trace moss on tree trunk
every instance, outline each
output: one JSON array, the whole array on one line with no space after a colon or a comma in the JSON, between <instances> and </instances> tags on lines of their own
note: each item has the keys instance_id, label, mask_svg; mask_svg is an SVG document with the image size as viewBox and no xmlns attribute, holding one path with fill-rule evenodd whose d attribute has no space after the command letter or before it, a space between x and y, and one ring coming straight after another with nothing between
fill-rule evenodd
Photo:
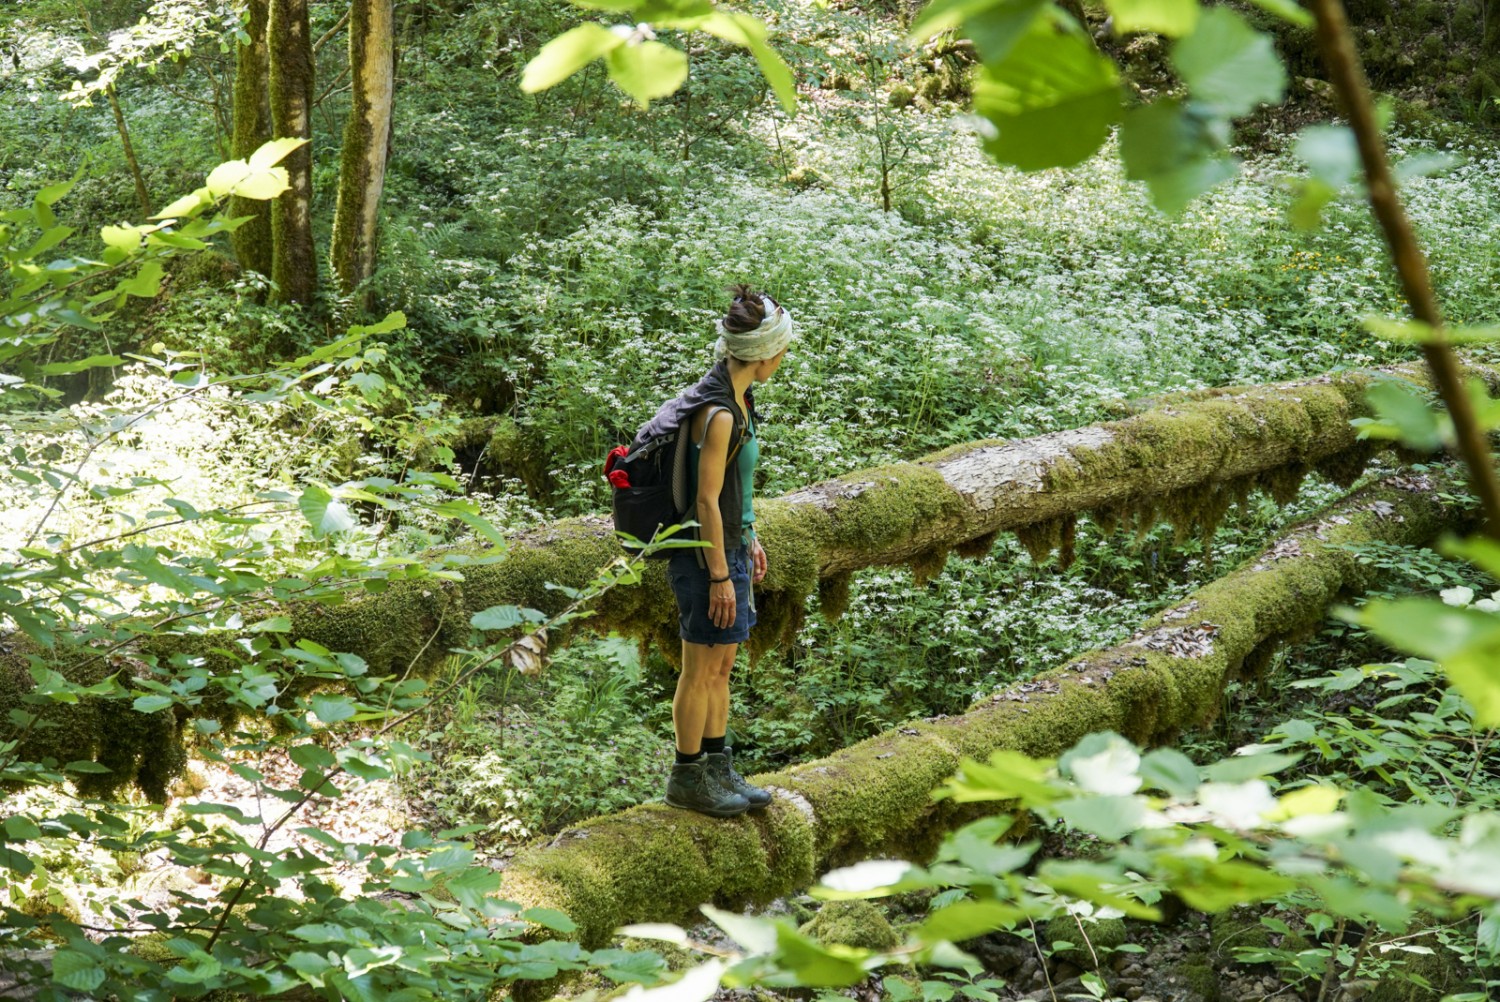
<instances>
[{"instance_id":1,"label":"moss on tree trunk","mask_svg":"<svg viewBox=\"0 0 1500 1002\"><path fill-rule=\"evenodd\" d=\"M373 273L376 253L378 211L383 189L393 116L394 74L393 8L391 0L354 0L349 27L349 56L353 83L351 108L344 134L338 193L330 255L332 269L342 292L349 295Z\"/></svg>"},{"instance_id":2,"label":"moss on tree trunk","mask_svg":"<svg viewBox=\"0 0 1500 1002\"><path fill-rule=\"evenodd\" d=\"M950 550L982 557L997 532L1013 531L1038 552L1068 543L1073 517L1092 510L1104 522L1169 520L1210 528L1234 496L1257 488L1289 501L1309 466L1323 469L1343 483L1353 482L1371 452L1348 423L1365 412L1362 389L1380 374L1353 372L1282 384L1208 391L1175 398L1128 419L1018 441L968 443L911 463L858 471L757 504L759 535L769 555L770 573L756 591L761 622L752 633L751 654L757 655L797 629L809 595L816 593L834 616L847 601L848 575L861 567L905 563L926 574L940 568ZM364 657L374 675L428 671L469 640L471 614L494 605L518 605L556 613L568 600L549 584L582 589L620 552L609 519L593 515L538 527L513 537L505 561L466 568L464 581L392 581L386 591L336 604L309 602L241 609L245 623L280 614L292 620L288 642L304 639ZM588 626L658 642L668 658L678 651L675 603L661 562L653 562L638 587L616 589L600 600ZM25 754L36 757L43 746L62 762L101 755L100 709L85 701L48 709L58 728L33 735ZM143 661L164 663L173 655L193 656L217 671L234 671L234 663L215 651L233 645L232 633L145 636L126 653ZM141 730L132 723L133 740L111 752L112 775L95 780L100 789L136 780L131 762L147 763L143 778L155 777L154 763L183 760L151 746L175 729ZM26 659L28 644L0 644L0 715L13 708L32 685ZM1494 383L1500 370L1476 366L1471 373ZM82 669L56 662L51 666L71 678ZM1402 372L1420 383L1424 371L1415 366Z\"/></svg>"},{"instance_id":3,"label":"moss on tree trunk","mask_svg":"<svg viewBox=\"0 0 1500 1002\"><path fill-rule=\"evenodd\" d=\"M506 871L502 892L507 899L562 909L576 921L584 944L600 945L620 924L688 920L703 901L733 908L795 892L830 867L879 856L921 858L962 816L951 802L933 803L929 794L967 758L983 759L1000 748L1053 757L1090 732L1113 729L1148 747L1171 741L1182 729L1211 719L1220 705L1222 687L1248 665L1260 664L1267 646L1316 626L1333 600L1368 587L1373 573L1342 546L1369 541L1414 545L1467 521L1467 513L1445 495L1455 486L1445 477L1406 474L1369 486L1299 526L1261 555L1147 622L1130 642L1089 653L977 703L961 716L912 722L822 759L754 779L776 793L769 809L724 822L652 803L581 824L519 854Z\"/></svg>"},{"instance_id":4,"label":"moss on tree trunk","mask_svg":"<svg viewBox=\"0 0 1500 1002\"><path fill-rule=\"evenodd\" d=\"M309 30L307 0L270 0L268 13L269 83L271 126L276 138L310 138L314 67ZM277 301L310 304L317 290L317 266L312 229L312 151L306 144L286 157L281 164L287 169L291 188L272 202L271 219L273 242L272 278L277 286Z\"/></svg>"},{"instance_id":5,"label":"moss on tree trunk","mask_svg":"<svg viewBox=\"0 0 1500 1002\"><path fill-rule=\"evenodd\" d=\"M231 156L243 160L271 138L271 121L268 88L269 60L267 41L269 0L247 0L248 19L245 28L249 41L238 46L233 97L233 130ZM231 242L240 266L268 276L272 274L273 248L270 205L265 201L234 197L228 210L232 217L249 217L248 221L231 233Z\"/></svg>"}]
</instances>

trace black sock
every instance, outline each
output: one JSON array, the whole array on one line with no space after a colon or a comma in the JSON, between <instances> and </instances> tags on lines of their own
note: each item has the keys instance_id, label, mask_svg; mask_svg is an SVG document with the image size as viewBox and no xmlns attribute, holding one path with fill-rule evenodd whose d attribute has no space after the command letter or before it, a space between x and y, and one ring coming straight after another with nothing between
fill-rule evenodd
<instances>
[{"instance_id":1,"label":"black sock","mask_svg":"<svg viewBox=\"0 0 1500 1002\"><path fill-rule=\"evenodd\" d=\"M715 738L706 737L702 738L701 745L703 752L708 753L720 753L724 752L726 744L727 736L722 736Z\"/></svg>"},{"instance_id":2,"label":"black sock","mask_svg":"<svg viewBox=\"0 0 1500 1002\"><path fill-rule=\"evenodd\" d=\"M703 751L692 753L686 753L680 750L676 750L676 764L692 764L698 762L703 757Z\"/></svg>"}]
</instances>

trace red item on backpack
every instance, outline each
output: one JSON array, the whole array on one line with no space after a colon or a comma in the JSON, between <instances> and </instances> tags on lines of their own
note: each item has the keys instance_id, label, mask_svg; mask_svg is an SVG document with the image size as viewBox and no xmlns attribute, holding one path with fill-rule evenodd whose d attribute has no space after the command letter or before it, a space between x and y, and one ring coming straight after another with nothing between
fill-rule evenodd
<instances>
[{"instance_id":1,"label":"red item on backpack","mask_svg":"<svg viewBox=\"0 0 1500 1002\"><path fill-rule=\"evenodd\" d=\"M613 487L620 489L628 489L631 485L628 473L622 469L616 469L610 471L607 475L607 479Z\"/></svg>"}]
</instances>

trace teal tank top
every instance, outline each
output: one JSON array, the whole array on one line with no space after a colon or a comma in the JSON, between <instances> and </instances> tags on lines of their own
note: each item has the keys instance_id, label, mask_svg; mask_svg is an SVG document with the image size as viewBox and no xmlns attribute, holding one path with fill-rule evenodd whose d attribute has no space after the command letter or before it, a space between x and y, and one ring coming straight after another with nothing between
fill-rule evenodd
<instances>
[{"instance_id":1,"label":"teal tank top","mask_svg":"<svg viewBox=\"0 0 1500 1002\"><path fill-rule=\"evenodd\" d=\"M742 490L743 507L741 521L743 530L741 543L746 542L753 531L754 516L752 495L753 478L760 451L753 421L746 413L746 440L736 456L736 472L740 479ZM688 451L689 481L693 486L693 493L695 502L699 472L699 455L702 443L695 440L693 449Z\"/></svg>"}]
</instances>

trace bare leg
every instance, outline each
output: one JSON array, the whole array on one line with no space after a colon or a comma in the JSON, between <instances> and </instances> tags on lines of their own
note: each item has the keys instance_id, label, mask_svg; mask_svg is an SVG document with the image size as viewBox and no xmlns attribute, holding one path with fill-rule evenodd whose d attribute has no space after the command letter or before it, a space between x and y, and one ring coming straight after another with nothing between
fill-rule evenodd
<instances>
[{"instance_id":1,"label":"bare leg","mask_svg":"<svg viewBox=\"0 0 1500 1002\"><path fill-rule=\"evenodd\" d=\"M726 735L730 698L729 679L736 658L738 644L715 646L710 653L718 655L713 665L713 671L709 679L707 712L702 736L706 738L721 738Z\"/></svg>"},{"instance_id":2,"label":"bare leg","mask_svg":"<svg viewBox=\"0 0 1500 1002\"><path fill-rule=\"evenodd\" d=\"M677 750L687 755L701 751L701 741L710 723L710 713L721 669L719 663L726 648L722 645L710 646L682 641L682 665L673 702L673 718Z\"/></svg>"}]
</instances>

